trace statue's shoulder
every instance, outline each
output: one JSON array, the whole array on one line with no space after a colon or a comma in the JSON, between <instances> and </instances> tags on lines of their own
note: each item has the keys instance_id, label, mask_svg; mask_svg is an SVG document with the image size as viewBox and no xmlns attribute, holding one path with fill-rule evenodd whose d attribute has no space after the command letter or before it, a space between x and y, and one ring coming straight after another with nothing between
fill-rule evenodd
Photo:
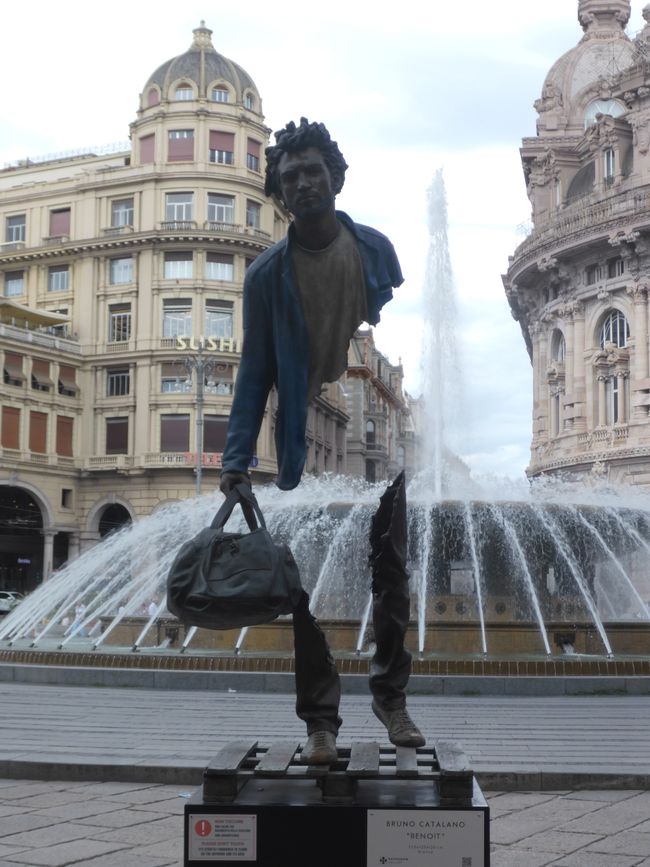
<instances>
[{"instance_id":1,"label":"statue's shoulder","mask_svg":"<svg viewBox=\"0 0 650 867\"><path fill-rule=\"evenodd\" d=\"M246 282L256 281L262 279L281 265L282 259L287 247L287 239L285 238L263 252L251 263L246 272Z\"/></svg>"},{"instance_id":2,"label":"statue's shoulder","mask_svg":"<svg viewBox=\"0 0 650 867\"><path fill-rule=\"evenodd\" d=\"M354 233L358 240L379 248L386 247L392 249L392 244L389 238L378 230L366 225L355 222L344 212L337 211L337 218Z\"/></svg>"}]
</instances>

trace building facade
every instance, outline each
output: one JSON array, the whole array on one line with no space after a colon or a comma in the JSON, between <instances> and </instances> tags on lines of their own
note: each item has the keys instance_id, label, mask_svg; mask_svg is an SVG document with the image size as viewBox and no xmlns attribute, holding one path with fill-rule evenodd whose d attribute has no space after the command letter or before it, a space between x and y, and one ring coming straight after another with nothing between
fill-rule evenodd
<instances>
[{"instance_id":1,"label":"building facade","mask_svg":"<svg viewBox=\"0 0 650 867\"><path fill-rule=\"evenodd\" d=\"M532 212L533 231L515 252L503 281L514 318L519 321L533 366L534 389L533 434L529 475L560 473L581 478L589 474L633 484L650 486L650 368L649 363L650 213L650 4L642 11L648 25L633 40L624 31L630 16L630 0L579 0L578 15L584 34L578 45L560 58L551 69L535 106L538 112L537 135L523 140L521 155Z\"/></svg>"},{"instance_id":2,"label":"building facade","mask_svg":"<svg viewBox=\"0 0 650 867\"><path fill-rule=\"evenodd\" d=\"M264 152L271 131L264 124L260 94L247 72L215 51L208 27L196 28L190 50L159 67L144 85L128 146L107 154L86 154L42 161L23 161L0 172L0 222L4 236L0 249L0 351L2 361L0 455L0 587L29 591L58 567L111 531L172 501L195 495L198 465L205 490L216 487L242 341L242 286L248 264L286 233L287 213L263 194ZM344 395L334 386L327 388L310 409L308 470L345 472L345 428L348 419ZM267 481L275 476L274 403L270 398L251 470L254 481ZM203 425L197 415L198 389L204 396Z\"/></svg>"},{"instance_id":3,"label":"building facade","mask_svg":"<svg viewBox=\"0 0 650 867\"><path fill-rule=\"evenodd\" d=\"M372 330L358 330L350 344L348 356L348 369L343 383L347 412L350 418L347 430L347 464L349 474L374 482L391 479L401 470L405 470L410 478L415 471L415 434L408 396L403 389L403 370L401 364L394 365L376 348Z\"/></svg>"}]
</instances>

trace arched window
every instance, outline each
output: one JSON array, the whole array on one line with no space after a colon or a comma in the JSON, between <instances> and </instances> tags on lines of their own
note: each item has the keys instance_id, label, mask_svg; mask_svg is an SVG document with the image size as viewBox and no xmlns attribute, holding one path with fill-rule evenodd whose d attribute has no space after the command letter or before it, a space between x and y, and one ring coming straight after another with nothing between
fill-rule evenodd
<instances>
[{"instance_id":1,"label":"arched window","mask_svg":"<svg viewBox=\"0 0 650 867\"><path fill-rule=\"evenodd\" d=\"M615 118L623 115L626 111L625 105L617 100L613 99L599 99L592 100L587 107L585 111L585 129L592 125L596 122L596 115L599 114L610 116Z\"/></svg>"},{"instance_id":2,"label":"arched window","mask_svg":"<svg viewBox=\"0 0 650 867\"><path fill-rule=\"evenodd\" d=\"M564 362L566 357L566 342L564 336L561 331L556 330L553 335L552 340L551 353L553 361Z\"/></svg>"},{"instance_id":3,"label":"arched window","mask_svg":"<svg viewBox=\"0 0 650 867\"><path fill-rule=\"evenodd\" d=\"M151 87L147 94L147 106L149 107L157 105L160 103L160 95L157 87Z\"/></svg>"},{"instance_id":4,"label":"arched window","mask_svg":"<svg viewBox=\"0 0 650 867\"><path fill-rule=\"evenodd\" d=\"M179 101L191 101L194 97L194 93L193 89L190 84L185 83L181 83L176 87L175 94L175 99Z\"/></svg>"},{"instance_id":5,"label":"arched window","mask_svg":"<svg viewBox=\"0 0 650 867\"><path fill-rule=\"evenodd\" d=\"M370 483L376 482L376 466L375 461L370 460L366 460L365 465L365 471L366 481Z\"/></svg>"},{"instance_id":6,"label":"arched window","mask_svg":"<svg viewBox=\"0 0 650 867\"><path fill-rule=\"evenodd\" d=\"M229 92L227 88L223 85L219 85L212 88L210 97L212 101L218 102L225 103L229 102Z\"/></svg>"},{"instance_id":7,"label":"arched window","mask_svg":"<svg viewBox=\"0 0 650 867\"><path fill-rule=\"evenodd\" d=\"M255 110L255 98L251 92L246 92L244 99L244 104L247 109L251 110Z\"/></svg>"},{"instance_id":8,"label":"arched window","mask_svg":"<svg viewBox=\"0 0 650 867\"><path fill-rule=\"evenodd\" d=\"M608 343L614 344L617 348L625 348L630 334L629 326L625 316L621 311L615 310L608 314L601 327L600 334L600 344L601 350Z\"/></svg>"},{"instance_id":9,"label":"arched window","mask_svg":"<svg viewBox=\"0 0 650 867\"><path fill-rule=\"evenodd\" d=\"M366 423L366 444L369 446L374 446L376 441L376 426L374 420L368 420Z\"/></svg>"}]
</instances>

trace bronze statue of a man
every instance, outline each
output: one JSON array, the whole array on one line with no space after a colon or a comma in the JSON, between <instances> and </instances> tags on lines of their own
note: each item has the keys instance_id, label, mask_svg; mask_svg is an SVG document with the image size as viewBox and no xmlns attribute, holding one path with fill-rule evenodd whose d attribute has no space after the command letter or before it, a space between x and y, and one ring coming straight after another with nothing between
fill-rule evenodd
<instances>
[{"instance_id":1,"label":"bronze statue of a man","mask_svg":"<svg viewBox=\"0 0 650 867\"><path fill-rule=\"evenodd\" d=\"M278 465L277 486L286 491L299 485L306 458L305 429L309 402L319 393L323 383L336 381L346 370L349 341L362 321L377 325L383 305L392 298L392 290L404 281L392 243L376 230L353 222L345 213L335 210L335 198L343 186L347 164L325 126L302 118L298 126L292 122L275 134L277 145L267 148L265 194L276 196L293 216L287 237L258 257L248 270L244 286L244 341L223 459L221 489L225 494L242 481L250 483L248 472L271 387L277 387L278 403L275 437ZM329 762L336 758L335 738L340 724L338 709L340 690L338 676L323 636L309 612L307 594L294 615L296 662L297 714L306 721L309 738L302 757L307 762ZM386 614L394 595L383 593L384 624L399 622L399 629L381 629L376 602L375 620L378 651L382 633L392 646L383 648L371 679L374 712L386 726L393 743L418 747L425 741L406 711L404 689L411 661L402 644L408 620L408 576L402 563L398 613ZM393 501L402 502L404 480L396 480L383 521L392 520ZM380 585L373 570L373 591Z\"/></svg>"}]
</instances>

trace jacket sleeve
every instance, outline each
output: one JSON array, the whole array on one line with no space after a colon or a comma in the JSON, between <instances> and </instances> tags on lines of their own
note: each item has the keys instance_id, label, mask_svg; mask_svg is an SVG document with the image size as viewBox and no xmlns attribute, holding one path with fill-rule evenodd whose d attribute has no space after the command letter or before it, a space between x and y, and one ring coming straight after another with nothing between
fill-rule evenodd
<instances>
[{"instance_id":1,"label":"jacket sleeve","mask_svg":"<svg viewBox=\"0 0 650 867\"><path fill-rule=\"evenodd\" d=\"M253 456L269 393L276 379L275 362L269 288L256 271L254 275L248 275L244 285L243 310L244 334L242 352L230 417L222 465L224 470L247 472Z\"/></svg>"}]
</instances>

